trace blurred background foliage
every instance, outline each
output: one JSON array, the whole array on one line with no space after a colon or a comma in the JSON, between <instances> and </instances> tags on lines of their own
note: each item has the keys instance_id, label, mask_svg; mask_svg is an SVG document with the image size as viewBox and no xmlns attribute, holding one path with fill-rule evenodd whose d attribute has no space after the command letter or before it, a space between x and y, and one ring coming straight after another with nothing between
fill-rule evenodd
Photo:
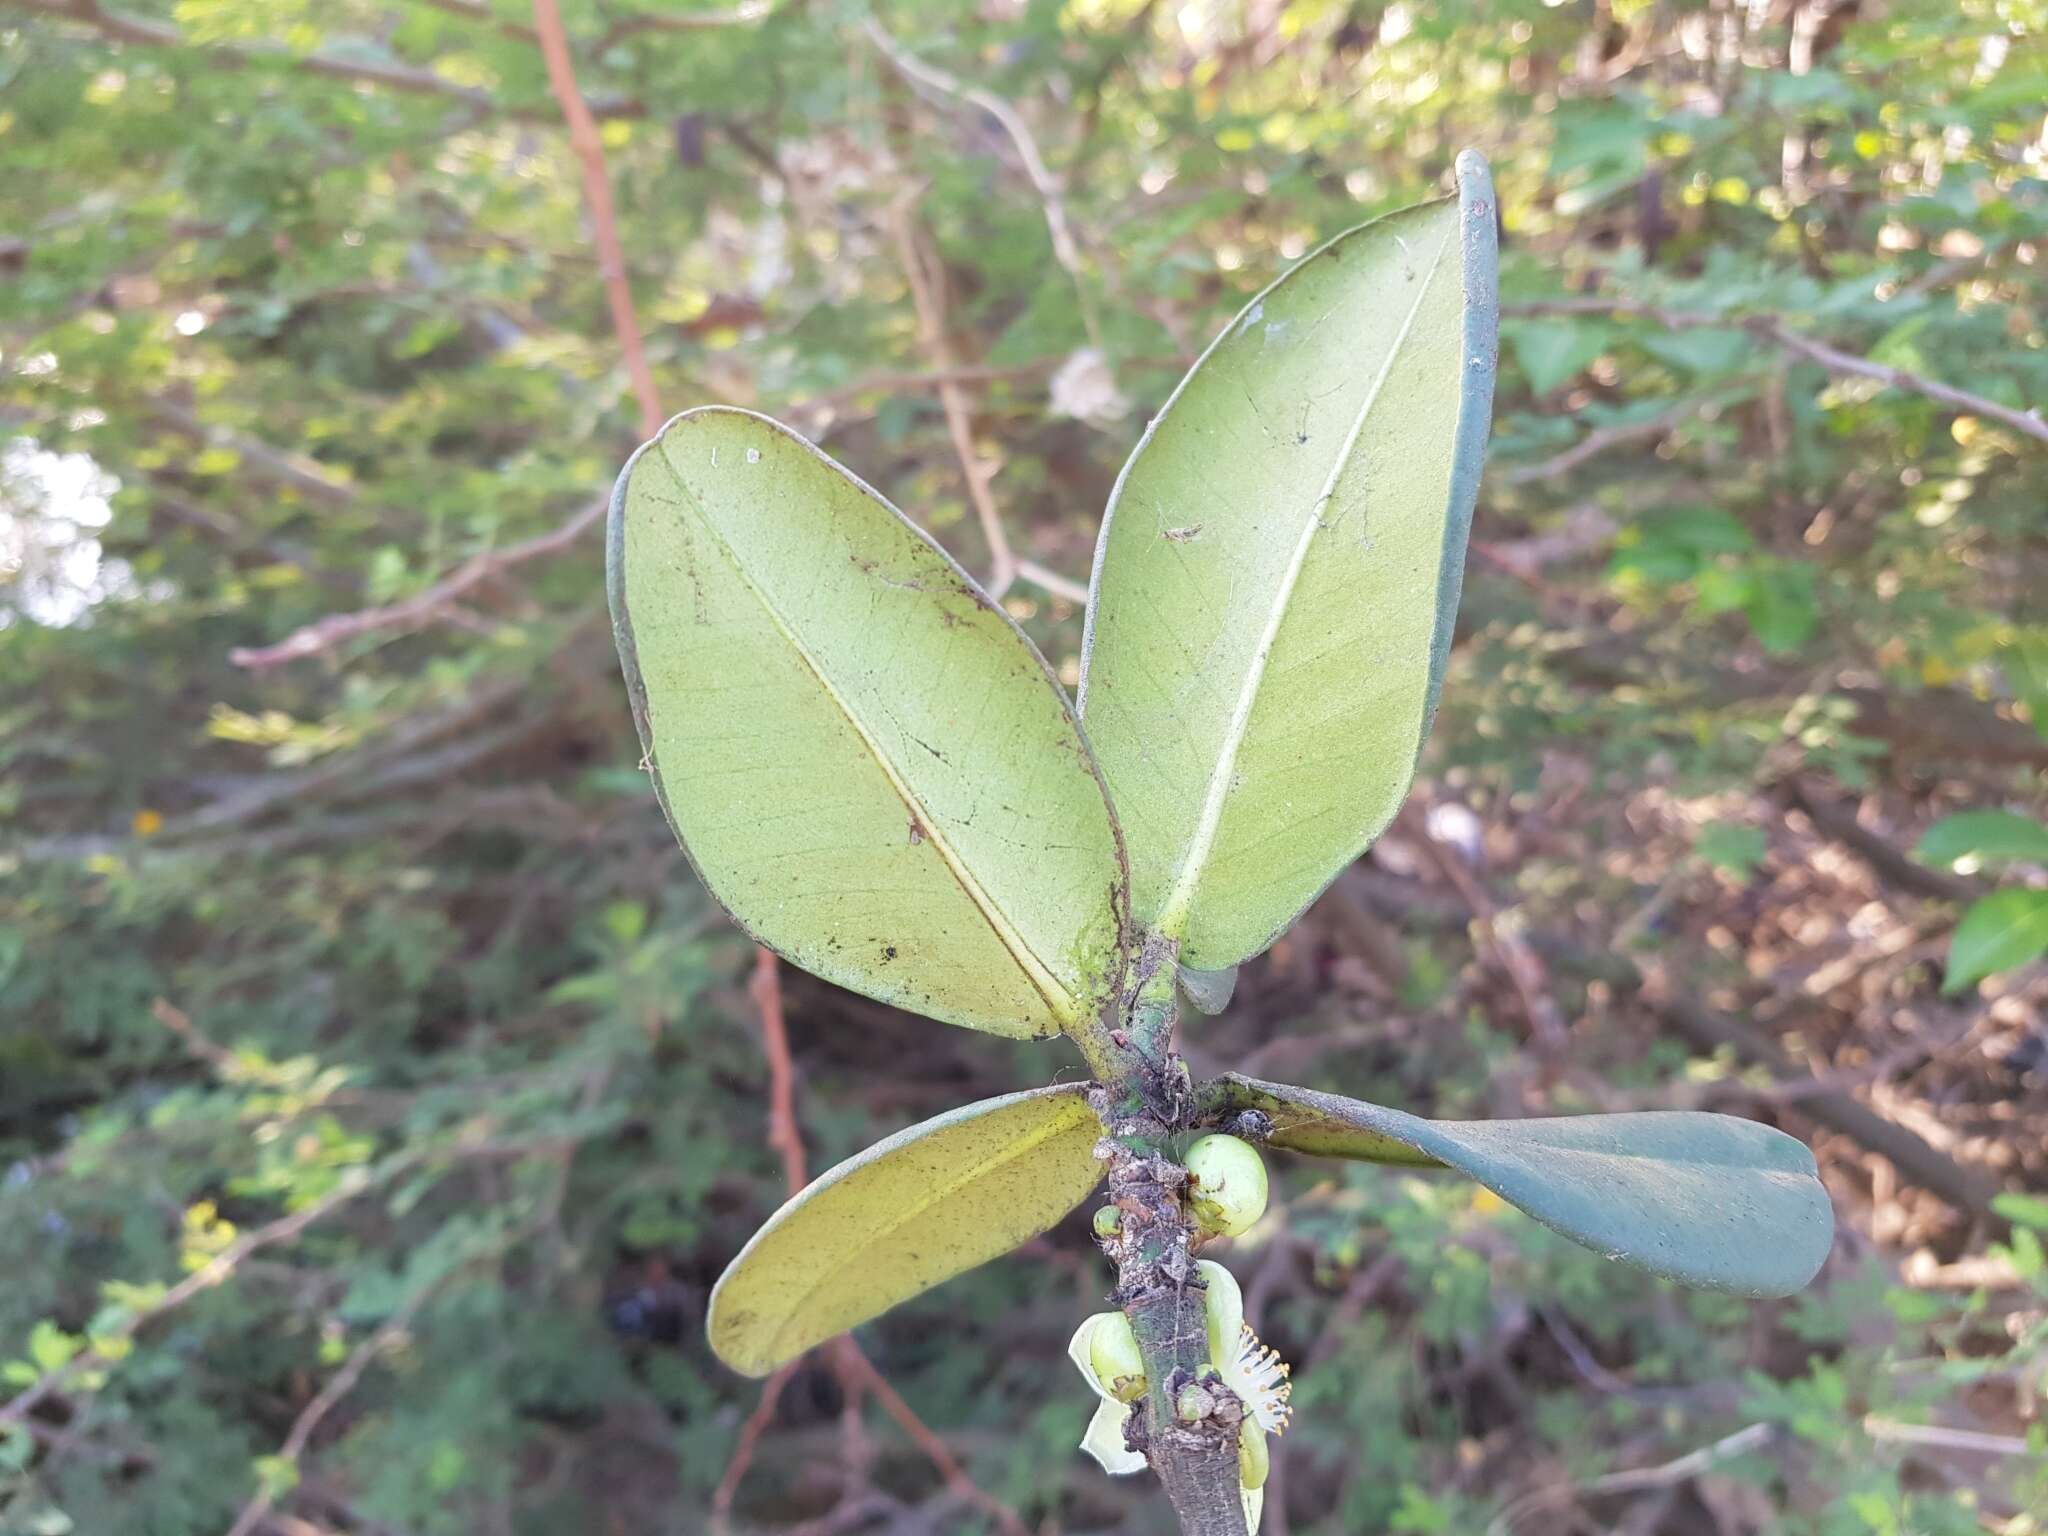
<instances>
[{"instance_id":1,"label":"blurred background foliage","mask_svg":"<svg viewBox=\"0 0 2048 1536\"><path fill-rule=\"evenodd\" d=\"M1410 813L1185 1041L1196 1070L1261 1070L1445 1116L1703 1105L1777 1122L1816 1145L1844 1230L1812 1292L1767 1306L1680 1293L1574 1249L1460 1182L1284 1162L1275 1212L1226 1255L1299 1383L1297 1427L1278 1447L1266 1531L1844 1536L2048 1531L2048 982L2042 767L2048 760L2048 457L2030 404L2048 398L2045 8L2036 0L979 1L757 0L726 14L568 0L565 23L616 193L628 277L663 403L755 406L812 434L985 574L1019 562L1004 599L1070 684L1098 512L1143 422L1233 308L1324 236L1441 188L1462 145L1495 161L1508 302L1496 433L1446 702ZM1079 1220L861 1331L866 1354L965 1471L949 1478L864 1380L814 1357L763 1417L747 1475L717 1499L759 1390L715 1367L699 1333L708 1283L783 1193L743 944L700 894L647 792L606 632L594 509L637 435L573 153L519 0L0 0L0 1532L95 1533L1162 1532L1164 1503L1074 1452L1089 1410L1060 1348L1109 1283ZM792 973L787 1008L811 1171L918 1117L1077 1070L1062 1044L1008 1044L895 1014ZM2007 810L1997 846L1927 831L1953 812Z\"/></svg>"}]
</instances>

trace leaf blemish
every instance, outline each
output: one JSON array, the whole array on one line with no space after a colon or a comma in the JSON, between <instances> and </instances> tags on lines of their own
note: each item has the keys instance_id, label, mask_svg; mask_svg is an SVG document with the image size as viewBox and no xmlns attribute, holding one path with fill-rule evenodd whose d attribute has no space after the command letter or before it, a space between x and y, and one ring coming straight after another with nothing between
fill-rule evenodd
<instances>
[{"instance_id":1,"label":"leaf blemish","mask_svg":"<svg viewBox=\"0 0 2048 1536\"><path fill-rule=\"evenodd\" d=\"M1177 543L1191 542L1199 537L1204 526L1200 523L1188 526L1163 530L1162 536L1169 541Z\"/></svg>"}]
</instances>

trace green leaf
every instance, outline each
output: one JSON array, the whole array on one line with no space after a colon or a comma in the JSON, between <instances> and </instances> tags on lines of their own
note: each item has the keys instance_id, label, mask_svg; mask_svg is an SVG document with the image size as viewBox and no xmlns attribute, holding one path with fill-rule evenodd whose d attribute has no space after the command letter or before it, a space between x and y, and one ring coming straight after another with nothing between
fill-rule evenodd
<instances>
[{"instance_id":1,"label":"green leaf","mask_svg":"<svg viewBox=\"0 0 2048 1536\"><path fill-rule=\"evenodd\" d=\"M1615 1259L1689 1285L1756 1296L1789 1295L1810 1281L1832 1246L1833 1212L1808 1148L1790 1136L1751 1121L1697 1112L1652 1112L1495 1122L1430 1121L1370 1103L1231 1075L1222 1080L1228 1103L1264 1110L1275 1122L1270 1144L1306 1153L1375 1162L1456 1168L1564 1236Z\"/></svg>"},{"instance_id":2,"label":"green leaf","mask_svg":"<svg viewBox=\"0 0 2048 1536\"><path fill-rule=\"evenodd\" d=\"M1975 902L1966 912L1951 937L1942 990L1946 994L1961 992L1989 975L2030 963L2048 951L2048 890L2015 888L1997 891Z\"/></svg>"},{"instance_id":3,"label":"green leaf","mask_svg":"<svg viewBox=\"0 0 2048 1536\"><path fill-rule=\"evenodd\" d=\"M628 463L610 514L609 584L617 641L647 758L668 819L707 886L754 939L835 983L934 1018L1015 1037L1043 1036L1092 1013L1116 989L1125 873L1106 793L1065 697L1032 644L942 550L867 486L789 430L749 412L712 408L679 415Z\"/></svg>"},{"instance_id":4,"label":"green leaf","mask_svg":"<svg viewBox=\"0 0 2048 1536\"><path fill-rule=\"evenodd\" d=\"M1403 210L1335 238L1258 296L1209 348L1147 431L1120 479L1098 545L1079 704L1128 836L1135 917L1181 941L1180 959L1199 969L1225 969L1262 950L1389 822L1405 795L1434 710L1455 612L1491 405L1497 316L1494 202L1484 161L1469 152L1459 159L1460 197Z\"/></svg>"},{"instance_id":5,"label":"green leaf","mask_svg":"<svg viewBox=\"0 0 2048 1536\"><path fill-rule=\"evenodd\" d=\"M1180 965L1177 970L1177 983L1181 994L1195 1010L1206 1015L1217 1015L1225 1010L1234 992L1238 977L1238 970L1235 966L1219 970L1200 970Z\"/></svg>"},{"instance_id":6,"label":"green leaf","mask_svg":"<svg viewBox=\"0 0 2048 1536\"><path fill-rule=\"evenodd\" d=\"M1803 562L1758 562L1754 570L1753 584L1743 606L1753 632L1765 650L1775 656L1796 651L1810 639L1818 625L1814 566Z\"/></svg>"},{"instance_id":7,"label":"green leaf","mask_svg":"<svg viewBox=\"0 0 2048 1536\"><path fill-rule=\"evenodd\" d=\"M1669 366L1702 375L1719 375L1734 371L1753 361L1757 355L1757 344L1747 333L1736 329L1711 328L1646 334L1639 338L1643 349Z\"/></svg>"},{"instance_id":8,"label":"green leaf","mask_svg":"<svg viewBox=\"0 0 2048 1536\"><path fill-rule=\"evenodd\" d=\"M2001 808L1963 812L1941 818L1928 829L1914 851L1918 859L1947 867L1969 858L1980 864L2007 861L2048 862L2048 827L2030 818Z\"/></svg>"},{"instance_id":9,"label":"green leaf","mask_svg":"<svg viewBox=\"0 0 2048 1536\"><path fill-rule=\"evenodd\" d=\"M1048 1230L1093 1190L1104 1171L1092 1152L1104 1128L1086 1102L1087 1083L1069 1083L980 1101L908 1128L833 1168L793 1198L766 1223L728 1267L712 1293L706 1327L712 1348L725 1363L748 1375L765 1375L809 1348Z\"/></svg>"},{"instance_id":10,"label":"green leaf","mask_svg":"<svg viewBox=\"0 0 2048 1536\"><path fill-rule=\"evenodd\" d=\"M1713 822L1702 827L1695 841L1695 852L1707 865L1746 880L1766 855L1767 839L1763 829L1724 822Z\"/></svg>"},{"instance_id":11,"label":"green leaf","mask_svg":"<svg viewBox=\"0 0 2048 1536\"><path fill-rule=\"evenodd\" d=\"M1507 333L1517 361L1534 395L1544 396L1574 378L1606 349L1612 335L1611 328L1598 322L1565 320L1519 321Z\"/></svg>"}]
</instances>

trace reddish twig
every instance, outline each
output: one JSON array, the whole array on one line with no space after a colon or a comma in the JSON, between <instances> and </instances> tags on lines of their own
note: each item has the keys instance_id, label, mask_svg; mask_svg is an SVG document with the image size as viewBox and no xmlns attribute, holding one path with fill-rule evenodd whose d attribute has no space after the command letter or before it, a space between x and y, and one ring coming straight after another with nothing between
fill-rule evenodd
<instances>
[{"instance_id":1,"label":"reddish twig","mask_svg":"<svg viewBox=\"0 0 2048 1536\"><path fill-rule=\"evenodd\" d=\"M769 1064L770 1076L768 1141L781 1155L789 1194L795 1195L807 1182L806 1152L795 1114L793 1065L789 1050L777 958L765 948L758 950L749 992L759 1017L763 1051Z\"/></svg>"},{"instance_id":2,"label":"reddish twig","mask_svg":"<svg viewBox=\"0 0 2048 1536\"><path fill-rule=\"evenodd\" d=\"M975 511L989 549L990 567L986 587L989 597L1001 599L1017 577L1017 564L989 488L989 472L975 451L965 391L948 377L956 366L947 337L945 301L940 287L944 277L912 211L913 198L905 195L888 210L888 221L911 294L921 340L931 366L941 378L938 391L949 434Z\"/></svg>"},{"instance_id":3,"label":"reddish twig","mask_svg":"<svg viewBox=\"0 0 2048 1536\"><path fill-rule=\"evenodd\" d=\"M652 439L659 431L664 418L638 326L599 131L594 118L577 85L572 58L556 0L533 0L534 21L550 84L568 129L571 146L581 162L583 184L601 276L605 285L613 326L639 407L641 436Z\"/></svg>"},{"instance_id":4,"label":"reddish twig","mask_svg":"<svg viewBox=\"0 0 2048 1536\"><path fill-rule=\"evenodd\" d=\"M758 1014L763 1050L770 1073L768 1142L782 1157L788 1191L796 1194L807 1182L807 1155L795 1111L793 1062L789 1048L778 961L770 951L759 948L748 990ZM986 1513L1007 1536L1031 1536L1014 1511L975 1484L940 1436L928 1428L861 1351L849 1334L832 1345L832 1364L848 1397L869 1391L932 1464L951 1493ZM722 1533L728 1526L731 1505L793 1367L787 1365L770 1378L754 1411L743 1425L732 1458L713 1497L713 1529Z\"/></svg>"},{"instance_id":5,"label":"reddish twig","mask_svg":"<svg viewBox=\"0 0 2048 1536\"><path fill-rule=\"evenodd\" d=\"M773 1420L782 1392L796 1369L793 1362L777 1370L764 1385L758 1402L741 1427L731 1459L712 1497L710 1523L713 1536L725 1536L730 1528L730 1512L739 1487L750 1465L759 1441Z\"/></svg>"},{"instance_id":6,"label":"reddish twig","mask_svg":"<svg viewBox=\"0 0 2048 1536\"><path fill-rule=\"evenodd\" d=\"M1005 1536L1030 1536L1029 1530L1014 1511L973 1482L945 1442L925 1424L865 1356L850 1335L841 1340L840 1364L858 1379L859 1384L874 1395L886 1411L939 1472L950 1493L976 1507L994 1521Z\"/></svg>"}]
</instances>

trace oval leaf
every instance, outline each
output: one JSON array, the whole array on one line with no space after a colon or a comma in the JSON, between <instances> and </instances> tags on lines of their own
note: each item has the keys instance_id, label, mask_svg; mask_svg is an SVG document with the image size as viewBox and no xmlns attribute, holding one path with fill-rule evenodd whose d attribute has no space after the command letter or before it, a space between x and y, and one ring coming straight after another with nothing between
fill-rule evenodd
<instances>
[{"instance_id":1,"label":"oval leaf","mask_svg":"<svg viewBox=\"0 0 2048 1536\"><path fill-rule=\"evenodd\" d=\"M1951 937L1942 990L1949 995L1964 990L1990 975L2028 964L2048 952L2048 890L2015 888L1997 891L1975 902L1965 913Z\"/></svg>"},{"instance_id":2,"label":"oval leaf","mask_svg":"<svg viewBox=\"0 0 2048 1536\"><path fill-rule=\"evenodd\" d=\"M1928 828L1914 852L1926 862L1947 866L1969 857L1980 863L2018 861L2048 863L2048 827L2030 818L2001 808L1957 813L1942 818Z\"/></svg>"},{"instance_id":3,"label":"oval leaf","mask_svg":"<svg viewBox=\"0 0 2048 1536\"><path fill-rule=\"evenodd\" d=\"M1780 1296L1799 1290L1814 1276L1832 1245L1833 1210L1806 1145L1777 1130L1741 1118L1694 1112L1647 1112L1490 1122L1430 1121L1362 1101L1232 1075L1223 1080L1229 1103L1264 1110L1275 1122L1270 1144L1302 1152L1376 1162L1454 1168L1556 1231L1608 1257L1688 1285L1752 1296Z\"/></svg>"},{"instance_id":4,"label":"oval leaf","mask_svg":"<svg viewBox=\"0 0 2048 1536\"><path fill-rule=\"evenodd\" d=\"M1335 238L1256 298L1204 354L1146 433L1117 484L1096 554L1079 706L1122 818L1131 857L1134 916L1180 941L1183 962L1222 970L1264 949L1389 822L1405 796L1435 705L1451 634L1491 407L1497 323L1495 207L1484 160L1468 152L1458 160L1459 197L1398 212Z\"/></svg>"},{"instance_id":5,"label":"oval leaf","mask_svg":"<svg viewBox=\"0 0 2048 1536\"><path fill-rule=\"evenodd\" d=\"M1048 1230L1089 1194L1104 1174L1092 1152L1104 1129L1085 1101L1088 1084L1074 1082L973 1103L900 1132L823 1174L773 1215L729 1266L712 1293L706 1327L712 1348L724 1362L747 1375L764 1376L807 1349Z\"/></svg>"},{"instance_id":6,"label":"oval leaf","mask_svg":"<svg viewBox=\"0 0 2048 1536\"><path fill-rule=\"evenodd\" d=\"M1044 1036L1093 1011L1114 990L1124 877L1121 850L1102 782L1063 694L1033 645L942 550L867 486L792 432L750 412L709 408L677 417L625 467L611 506L608 559L614 627L649 767L668 819L708 888L754 939L831 981L918 1013L1008 1036Z\"/></svg>"}]
</instances>

